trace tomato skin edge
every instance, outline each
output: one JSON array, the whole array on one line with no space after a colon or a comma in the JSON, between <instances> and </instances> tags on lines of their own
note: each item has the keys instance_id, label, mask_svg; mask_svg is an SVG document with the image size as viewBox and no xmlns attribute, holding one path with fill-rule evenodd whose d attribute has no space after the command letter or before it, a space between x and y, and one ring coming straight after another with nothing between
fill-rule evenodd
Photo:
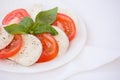
<instances>
[{"instance_id":1,"label":"tomato skin edge","mask_svg":"<svg viewBox=\"0 0 120 80\"><path fill-rule=\"evenodd\" d=\"M7 47L1 50L0 51L0 59L5 59L9 57L14 56L16 53L17 55L17 53L21 48L23 44L23 41L21 35L15 35L15 36L11 43L7 46L5 46ZM20 40L17 40L18 39ZM14 47L14 48L13 49L13 47Z\"/></svg>"}]
</instances>

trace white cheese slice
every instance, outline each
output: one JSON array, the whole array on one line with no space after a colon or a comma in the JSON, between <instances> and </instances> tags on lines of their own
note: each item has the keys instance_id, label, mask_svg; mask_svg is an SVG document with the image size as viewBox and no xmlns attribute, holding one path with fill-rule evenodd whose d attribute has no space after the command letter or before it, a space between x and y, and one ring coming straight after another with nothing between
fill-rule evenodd
<instances>
[{"instance_id":1,"label":"white cheese slice","mask_svg":"<svg viewBox=\"0 0 120 80\"><path fill-rule=\"evenodd\" d=\"M27 34L29 35L22 35L23 40L24 42L22 47L20 51L15 55L9 58L10 59L16 62L17 63L18 63L25 66L29 66L35 63L39 58L42 52L42 45L39 39L38 40L35 36L31 35Z\"/></svg>"},{"instance_id":2,"label":"white cheese slice","mask_svg":"<svg viewBox=\"0 0 120 80\"><path fill-rule=\"evenodd\" d=\"M14 36L15 35L12 35L7 32L6 31L3 27L2 25L0 28L0 49L1 49L5 48L8 44L9 45L12 40L13 40Z\"/></svg>"},{"instance_id":3,"label":"white cheese slice","mask_svg":"<svg viewBox=\"0 0 120 80\"><path fill-rule=\"evenodd\" d=\"M62 55L65 54L65 53L67 50L69 46L69 40L67 36L64 31L63 32L60 28L53 26L56 30L58 33L58 34L59 35L55 36L54 37L58 43L59 47L59 50L58 55Z\"/></svg>"}]
</instances>

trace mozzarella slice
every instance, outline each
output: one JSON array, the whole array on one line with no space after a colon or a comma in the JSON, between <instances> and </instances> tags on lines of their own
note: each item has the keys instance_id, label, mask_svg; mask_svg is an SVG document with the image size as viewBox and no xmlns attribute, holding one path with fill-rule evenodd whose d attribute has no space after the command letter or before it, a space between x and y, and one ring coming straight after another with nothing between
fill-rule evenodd
<instances>
[{"instance_id":1,"label":"mozzarella slice","mask_svg":"<svg viewBox=\"0 0 120 80\"><path fill-rule=\"evenodd\" d=\"M22 35L24 43L20 51L15 55L9 58L10 59L16 62L17 63L18 63L25 66L29 66L35 63L39 58L42 52L42 45L39 39L38 40L35 36L31 35Z\"/></svg>"},{"instance_id":2,"label":"mozzarella slice","mask_svg":"<svg viewBox=\"0 0 120 80\"><path fill-rule=\"evenodd\" d=\"M12 35L7 32L6 31L3 27L0 27L0 49L6 48L5 47L9 44L11 44L9 43L13 40L14 36L15 35Z\"/></svg>"},{"instance_id":3,"label":"mozzarella slice","mask_svg":"<svg viewBox=\"0 0 120 80\"><path fill-rule=\"evenodd\" d=\"M59 35L55 36L54 37L58 43L59 47L59 50L58 55L63 55L67 50L69 46L69 40L66 34L65 35L65 31L64 33L60 28L53 26L56 30L58 33L58 34Z\"/></svg>"}]
</instances>

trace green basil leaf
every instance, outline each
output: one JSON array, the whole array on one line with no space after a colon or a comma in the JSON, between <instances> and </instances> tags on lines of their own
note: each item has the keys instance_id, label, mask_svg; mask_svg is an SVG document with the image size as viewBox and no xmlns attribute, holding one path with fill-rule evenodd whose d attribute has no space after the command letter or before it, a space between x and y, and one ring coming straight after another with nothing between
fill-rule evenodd
<instances>
[{"instance_id":1,"label":"green basil leaf","mask_svg":"<svg viewBox=\"0 0 120 80\"><path fill-rule=\"evenodd\" d=\"M33 21L30 17L26 17L22 19L19 24L23 26L28 29L32 26L33 26L34 22Z\"/></svg>"},{"instance_id":2,"label":"green basil leaf","mask_svg":"<svg viewBox=\"0 0 120 80\"><path fill-rule=\"evenodd\" d=\"M27 34L27 30L24 26L16 24L13 24L9 25L3 28L9 33L12 34Z\"/></svg>"},{"instance_id":3,"label":"green basil leaf","mask_svg":"<svg viewBox=\"0 0 120 80\"><path fill-rule=\"evenodd\" d=\"M32 30L30 31L33 31L33 34L40 34L48 32L49 33L55 36L56 35L59 33L50 25L48 24L34 23L36 24L34 25Z\"/></svg>"},{"instance_id":4,"label":"green basil leaf","mask_svg":"<svg viewBox=\"0 0 120 80\"><path fill-rule=\"evenodd\" d=\"M36 17L35 22L38 22L47 24L51 24L55 21L57 13L58 8L56 6L55 8L48 10L39 12Z\"/></svg>"}]
</instances>

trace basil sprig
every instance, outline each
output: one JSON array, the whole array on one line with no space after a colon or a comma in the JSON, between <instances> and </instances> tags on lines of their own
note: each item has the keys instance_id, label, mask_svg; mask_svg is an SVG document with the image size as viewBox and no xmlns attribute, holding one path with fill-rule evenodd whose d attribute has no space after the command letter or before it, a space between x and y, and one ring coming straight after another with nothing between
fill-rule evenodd
<instances>
[{"instance_id":1,"label":"basil sprig","mask_svg":"<svg viewBox=\"0 0 120 80\"><path fill-rule=\"evenodd\" d=\"M35 19L35 23L30 17L26 17L21 20L19 24L12 24L5 27L4 27L7 32L11 34L41 34L47 32L55 36L56 35L59 33L50 25L55 21L56 17L58 8L56 6L55 8L48 10L39 12L36 17Z\"/></svg>"},{"instance_id":2,"label":"basil sprig","mask_svg":"<svg viewBox=\"0 0 120 80\"><path fill-rule=\"evenodd\" d=\"M36 17L35 21L38 22L49 24L51 24L55 21L57 13L58 8L57 7L50 10L44 11L39 12Z\"/></svg>"},{"instance_id":3,"label":"basil sprig","mask_svg":"<svg viewBox=\"0 0 120 80\"><path fill-rule=\"evenodd\" d=\"M33 34L41 34L45 32L51 33L53 35L57 35L58 33L52 26L48 24L44 24L43 22L43 24L39 23L36 23L32 26L34 27L29 30L31 30L30 33Z\"/></svg>"},{"instance_id":4,"label":"basil sprig","mask_svg":"<svg viewBox=\"0 0 120 80\"><path fill-rule=\"evenodd\" d=\"M21 25L17 24L12 24L10 25L9 25L5 27L4 27L7 32L11 34L27 34L27 31L25 27Z\"/></svg>"},{"instance_id":5,"label":"basil sprig","mask_svg":"<svg viewBox=\"0 0 120 80\"><path fill-rule=\"evenodd\" d=\"M33 21L30 17L26 17L22 19L19 24L23 26L27 29L28 29L33 26L34 22Z\"/></svg>"}]
</instances>

